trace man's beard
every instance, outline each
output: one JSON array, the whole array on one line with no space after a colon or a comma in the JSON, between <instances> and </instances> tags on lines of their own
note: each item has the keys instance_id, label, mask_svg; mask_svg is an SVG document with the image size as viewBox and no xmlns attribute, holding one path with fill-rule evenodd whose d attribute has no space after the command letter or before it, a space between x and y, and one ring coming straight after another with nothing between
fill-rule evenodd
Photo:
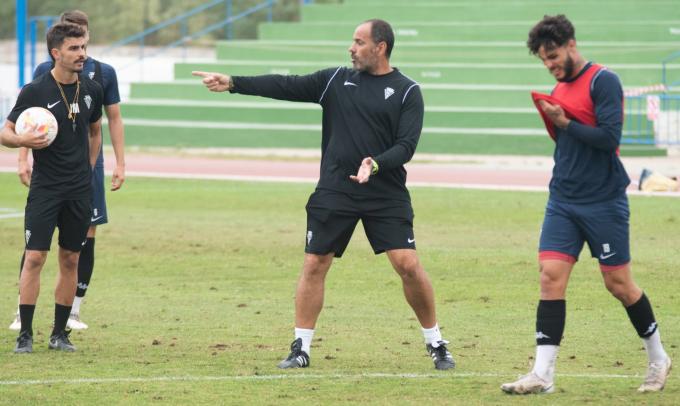
<instances>
[{"instance_id":1,"label":"man's beard","mask_svg":"<svg viewBox=\"0 0 680 406\"><path fill-rule=\"evenodd\" d=\"M568 55L565 61L563 69L564 73L564 77L562 79L558 79L558 81L563 82L569 81L572 77L574 73L575 68L575 64L573 59Z\"/></svg>"}]
</instances>

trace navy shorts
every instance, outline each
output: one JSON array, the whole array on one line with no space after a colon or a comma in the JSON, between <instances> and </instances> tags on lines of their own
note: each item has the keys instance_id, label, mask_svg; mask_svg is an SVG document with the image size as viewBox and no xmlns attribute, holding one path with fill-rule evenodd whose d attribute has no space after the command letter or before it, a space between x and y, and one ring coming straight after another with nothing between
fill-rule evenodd
<instances>
[{"instance_id":1,"label":"navy shorts","mask_svg":"<svg viewBox=\"0 0 680 406\"><path fill-rule=\"evenodd\" d=\"M27 250L49 251L55 228L59 227L59 246L69 251L80 252L85 241L90 223L91 212L91 199L67 200L45 196L38 196L29 194L25 211L25 238Z\"/></svg>"},{"instance_id":2,"label":"navy shorts","mask_svg":"<svg viewBox=\"0 0 680 406\"><path fill-rule=\"evenodd\" d=\"M357 223L361 220L367 237L375 254L394 249L415 249L415 239L413 231L413 212L410 202L360 197L327 190L317 190L310 197L306 207L307 215L307 226L305 252L310 254L323 255L334 253L335 257L341 257L350 240Z\"/></svg>"},{"instance_id":3,"label":"navy shorts","mask_svg":"<svg viewBox=\"0 0 680 406\"><path fill-rule=\"evenodd\" d=\"M604 271L609 267L617 268L630 262L629 236L629 220L630 214L627 196L622 196L608 201L585 204L577 204L561 202L549 199L547 205L539 243L539 257L547 259L551 258L551 253L564 254L577 260L585 242L588 242L592 258L597 258Z\"/></svg>"},{"instance_id":4,"label":"navy shorts","mask_svg":"<svg viewBox=\"0 0 680 406\"><path fill-rule=\"evenodd\" d=\"M103 161L98 161L92 173L92 209L91 225L93 226L105 224L108 222L105 194L105 188L104 183L105 179Z\"/></svg>"}]
</instances>

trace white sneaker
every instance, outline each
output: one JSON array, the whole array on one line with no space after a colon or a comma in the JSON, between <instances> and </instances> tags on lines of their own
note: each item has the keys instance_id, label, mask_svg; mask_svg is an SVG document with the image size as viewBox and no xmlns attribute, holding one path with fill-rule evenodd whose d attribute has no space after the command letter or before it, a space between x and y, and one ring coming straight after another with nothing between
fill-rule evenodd
<instances>
[{"instance_id":1,"label":"white sneaker","mask_svg":"<svg viewBox=\"0 0 680 406\"><path fill-rule=\"evenodd\" d=\"M79 320L79 313L71 313L67 322L67 328L74 330L81 330L88 329L88 325Z\"/></svg>"},{"instance_id":2,"label":"white sneaker","mask_svg":"<svg viewBox=\"0 0 680 406\"><path fill-rule=\"evenodd\" d=\"M21 321L19 313L17 311L15 318L11 324L10 323L9 329L12 330L17 331L21 330Z\"/></svg>"},{"instance_id":3,"label":"white sneaker","mask_svg":"<svg viewBox=\"0 0 680 406\"><path fill-rule=\"evenodd\" d=\"M545 394L554 392L553 382L549 382L541 378L533 372L521 377L516 382L502 384L501 387L502 391L511 394Z\"/></svg>"},{"instance_id":4,"label":"white sneaker","mask_svg":"<svg viewBox=\"0 0 680 406\"><path fill-rule=\"evenodd\" d=\"M668 376L671 369L671 359L667 358L666 360L658 363L650 362L648 365L647 374L644 383L638 388L638 392L644 393L645 392L655 392L663 390Z\"/></svg>"}]
</instances>

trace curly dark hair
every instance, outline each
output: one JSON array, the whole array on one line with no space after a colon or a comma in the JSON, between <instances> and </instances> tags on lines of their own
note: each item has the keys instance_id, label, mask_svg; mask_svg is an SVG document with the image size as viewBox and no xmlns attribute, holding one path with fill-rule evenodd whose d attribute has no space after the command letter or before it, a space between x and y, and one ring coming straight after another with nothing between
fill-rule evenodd
<instances>
[{"instance_id":1,"label":"curly dark hair","mask_svg":"<svg viewBox=\"0 0 680 406\"><path fill-rule=\"evenodd\" d=\"M541 45L547 50L549 50L566 45L568 41L575 38L575 28L565 15L561 14L560 15L552 16L545 15L543 19L534 26L529 33L527 42L527 46L532 54L537 55Z\"/></svg>"}]
</instances>

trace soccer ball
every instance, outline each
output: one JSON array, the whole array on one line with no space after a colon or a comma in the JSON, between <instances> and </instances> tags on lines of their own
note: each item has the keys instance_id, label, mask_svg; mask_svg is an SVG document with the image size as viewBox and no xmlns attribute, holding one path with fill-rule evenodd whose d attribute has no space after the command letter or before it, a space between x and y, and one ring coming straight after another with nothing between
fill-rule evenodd
<instances>
[{"instance_id":1,"label":"soccer ball","mask_svg":"<svg viewBox=\"0 0 680 406\"><path fill-rule=\"evenodd\" d=\"M19 116L15 125L15 131L17 135L22 136L29 132L36 125L36 131L40 134L47 134L48 145L52 143L58 134L58 122L52 113L47 109L40 107L30 107L22 112Z\"/></svg>"}]
</instances>

